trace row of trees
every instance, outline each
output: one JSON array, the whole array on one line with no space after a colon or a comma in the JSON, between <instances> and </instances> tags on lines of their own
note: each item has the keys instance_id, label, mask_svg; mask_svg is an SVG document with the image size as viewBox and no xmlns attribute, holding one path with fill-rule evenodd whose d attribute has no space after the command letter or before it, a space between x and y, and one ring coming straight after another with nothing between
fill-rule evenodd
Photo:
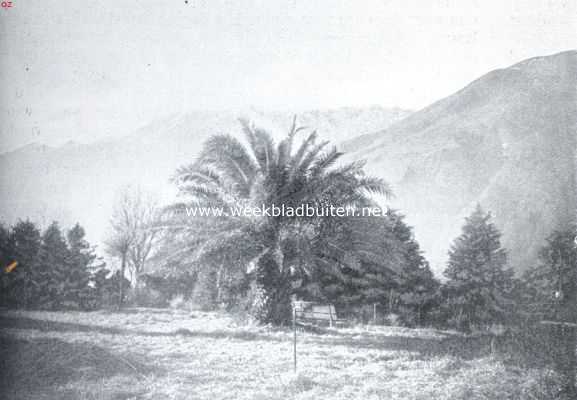
<instances>
[{"instance_id":1,"label":"row of trees","mask_svg":"<svg viewBox=\"0 0 577 400\"><path fill-rule=\"evenodd\" d=\"M86 240L84 229L78 224L63 234L58 224L54 222L42 232L35 224L29 221L20 221L10 228L0 224L0 263L5 266L17 261L16 267L9 271L2 271L0 278L0 304L7 307L45 309L92 309L117 302L118 290L121 281L119 273L112 275L97 257L94 250Z\"/></svg>"},{"instance_id":2,"label":"row of trees","mask_svg":"<svg viewBox=\"0 0 577 400\"><path fill-rule=\"evenodd\" d=\"M295 137L304 130L294 124L285 138L277 145L269 133L242 121L245 143L230 135L216 135L209 139L195 162L178 170L173 179L179 190L180 201L162 210L150 196L135 188L124 189L115 206L105 251L118 260L118 271L112 276L86 241L84 230L77 224L64 235L56 222L42 232L29 221L22 221L10 228L0 227L0 260L3 266L16 260L19 266L12 272L2 274L2 303L10 306L32 308L93 308L105 305L122 305L131 282L138 290L163 292L163 304L181 292L202 307L243 308L260 321L281 324L290 318L291 298L333 303L344 313L354 316L364 307L378 307L381 314L396 314L407 325L442 324L464 330L550 311L552 292L557 303L575 304L577 259L573 231L554 233L542 251L541 264L519 279L507 267L507 255L500 243L500 234L490 220L490 215L478 207L465 222L462 233L451 246L444 283L435 279L409 227L400 213L391 209L384 216L360 217L298 217L294 216L260 217L252 215L189 216L182 211L187 207L219 208L225 210L283 204L295 208L304 204L317 209L333 205L359 209L376 205L373 195L390 196L392 192L383 180L365 175L361 161L338 165L343 153L319 140L315 132L306 135L300 145L295 146ZM155 266L155 274L143 274L148 266ZM125 280L128 271L132 280Z\"/></svg>"},{"instance_id":3,"label":"row of trees","mask_svg":"<svg viewBox=\"0 0 577 400\"><path fill-rule=\"evenodd\" d=\"M378 246L383 257L369 260L347 259L342 265L327 263L307 274L290 274L290 293L300 298L336 304L340 310L354 317L363 306L378 306L379 312L398 314L407 325L440 324L464 330L536 316L544 318L569 320L576 310L577 254L573 231L555 232L541 251L540 264L518 279L506 266L506 253L500 244L500 234L490 220L490 215L478 207L466 221L463 231L452 246L443 284L435 279L412 234L401 215L392 210L382 217L345 219L346 225L358 229L363 229L376 240L369 246ZM17 268L1 275L1 301L4 306L49 309L90 309L121 304L120 297L124 295L132 282L120 279L121 271L111 274L86 240L83 228L77 224L64 235L56 222L41 232L31 221L21 221L9 228L0 225L0 260L4 266L17 259ZM165 304L172 295L192 293L192 302L208 308L224 305L237 308L240 303L248 311L253 311L256 270L225 265L231 259L225 255L203 265L187 264L182 258L176 269L162 270L160 275L141 275L148 290L162 292ZM156 261L166 260L166 255L159 252ZM134 273L133 261L127 261L130 270ZM557 307L561 302L574 307Z\"/></svg>"},{"instance_id":4,"label":"row of trees","mask_svg":"<svg viewBox=\"0 0 577 400\"><path fill-rule=\"evenodd\" d=\"M179 188L182 201L172 206L173 213L166 226L173 236L171 252L179 262L197 267L201 299L239 305L239 297L247 299L246 307L262 322L285 323L289 315L290 296L334 303L342 310L357 309L364 305L378 305L381 311L399 313L406 323L418 324L426 321L445 324L464 330L536 314L529 304L537 303L536 308L550 299L553 282L564 281L563 293L569 293L577 267L574 258L573 231L557 233L549 240L541 256L541 263L524 276L517 279L507 265L507 251L501 247L499 232L490 220L491 216L478 207L466 221L461 234L450 249L444 284L436 280L402 216L393 210L383 217L355 218L252 217L228 215L221 217L188 217L179 212L185 207L214 207L226 209L248 206L283 204L294 207L304 204L316 207L330 205L359 208L374 205L373 194L390 196L390 189L383 180L366 176L361 162L338 165L342 154L334 148L327 150L328 142L319 142L315 132L305 136L300 146L292 149L296 134L302 130L293 125L286 138L277 145L270 134L242 120L245 144L230 135L216 135L207 140L197 161L178 170L174 179ZM538 299L531 303L526 298Z\"/></svg>"},{"instance_id":5,"label":"row of trees","mask_svg":"<svg viewBox=\"0 0 577 400\"><path fill-rule=\"evenodd\" d=\"M232 215L189 218L181 212L186 207L199 207L228 209L249 206L255 207L284 204L293 207L305 204L314 207L331 205L359 208L374 205L373 194L391 196L390 188L380 179L366 176L361 162L337 165L343 153L319 141L315 132L306 135L300 146L294 147L295 136L303 129L293 125L287 136L277 145L269 133L241 120L246 143L228 135L215 135L208 140L196 162L179 169L174 178L182 200L168 209L173 212L163 221L171 237L167 260L171 263L179 263L197 270L199 299L239 305L245 299L245 307L262 322L283 323L289 319L291 294L303 299L332 302L344 309L376 304L388 312L400 313L407 324L421 323L427 319L448 324L464 330L510 319L533 291L539 291L544 299L549 295L545 287L554 279L547 271L558 268L549 255L543 258L543 264L521 279L517 279L507 265L506 251L500 245L500 234L490 220L490 215L478 207L466 221L462 234L452 247L443 285L434 278L408 226L397 212L391 211L383 217L358 218L262 217ZM571 232L552 238L544 252L550 252L550 246L559 246L559 236L569 237ZM567 253L562 256L569 269L576 269Z\"/></svg>"}]
</instances>

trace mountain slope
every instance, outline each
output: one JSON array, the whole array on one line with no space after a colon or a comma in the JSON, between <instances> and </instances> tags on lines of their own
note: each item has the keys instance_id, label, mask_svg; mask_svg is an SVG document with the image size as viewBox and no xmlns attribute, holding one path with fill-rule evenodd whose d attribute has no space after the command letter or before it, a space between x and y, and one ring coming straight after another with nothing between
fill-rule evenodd
<instances>
[{"instance_id":1,"label":"mountain slope","mask_svg":"<svg viewBox=\"0 0 577 400\"><path fill-rule=\"evenodd\" d=\"M58 220L65 226L69 226L77 221L87 228L89 239L98 243L103 239L111 212L115 194L124 184L136 184L156 193L161 200L173 199L174 193L169 178L179 166L193 161L204 140L211 134L222 133L240 134L239 116L243 116L277 131L277 136L286 133L292 121L291 113L266 113L254 111L240 113L232 112L193 112L176 115L153 123L129 136L91 144L69 143L56 149L40 145L30 145L0 156L0 221L13 222L19 218L30 218L45 225L52 220ZM407 110L374 107L363 109L344 108L334 110L305 112L298 115L298 123L317 129L322 137L336 142L374 131L410 114Z\"/></svg>"},{"instance_id":2,"label":"mountain slope","mask_svg":"<svg viewBox=\"0 0 577 400\"><path fill-rule=\"evenodd\" d=\"M437 272L443 269L450 242L458 235L463 219L477 203L493 213L496 223L503 233L502 243L508 248L510 265L520 272L535 263L537 251L546 236L554 229L562 228L575 219L577 200L576 176L577 94L577 50L544 57L532 58L507 68L490 72L456 93L439 101L384 130L347 141L341 147L354 159L366 159L368 170L391 181L396 195L392 205L407 213L409 222L414 225L416 234Z\"/></svg>"}]
</instances>

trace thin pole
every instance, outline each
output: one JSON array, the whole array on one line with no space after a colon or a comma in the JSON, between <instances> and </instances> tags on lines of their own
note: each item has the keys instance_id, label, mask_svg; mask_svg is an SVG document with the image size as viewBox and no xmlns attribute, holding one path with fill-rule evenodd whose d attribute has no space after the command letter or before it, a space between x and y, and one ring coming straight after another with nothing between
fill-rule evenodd
<instances>
[{"instance_id":1,"label":"thin pole","mask_svg":"<svg viewBox=\"0 0 577 400\"><path fill-rule=\"evenodd\" d=\"M297 341L296 320L296 307L293 306L293 354L294 370L295 374L297 370Z\"/></svg>"}]
</instances>

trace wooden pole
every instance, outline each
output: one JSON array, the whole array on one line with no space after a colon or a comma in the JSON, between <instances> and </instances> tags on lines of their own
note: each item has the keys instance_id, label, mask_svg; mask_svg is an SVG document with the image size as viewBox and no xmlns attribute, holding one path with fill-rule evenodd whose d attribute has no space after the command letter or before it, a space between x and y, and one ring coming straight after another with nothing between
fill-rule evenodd
<instances>
[{"instance_id":1,"label":"wooden pole","mask_svg":"<svg viewBox=\"0 0 577 400\"><path fill-rule=\"evenodd\" d=\"M373 306L373 324L377 325L376 324L377 320L377 313L376 309L377 307L377 303L374 303Z\"/></svg>"},{"instance_id":2,"label":"wooden pole","mask_svg":"<svg viewBox=\"0 0 577 400\"><path fill-rule=\"evenodd\" d=\"M333 327L333 323L332 306L330 305L328 306L329 310L329 324L331 328Z\"/></svg>"},{"instance_id":3,"label":"wooden pole","mask_svg":"<svg viewBox=\"0 0 577 400\"><path fill-rule=\"evenodd\" d=\"M296 308L293 304L293 355L294 371L296 374L297 370L297 341L296 320Z\"/></svg>"},{"instance_id":4,"label":"wooden pole","mask_svg":"<svg viewBox=\"0 0 577 400\"><path fill-rule=\"evenodd\" d=\"M577 366L575 350L577 339L576 329L570 324L554 324L548 323L549 335L549 339L554 345L554 349L552 353L554 368L560 375L562 379L562 387L559 399L574 399L577 394L575 386L575 377Z\"/></svg>"}]
</instances>

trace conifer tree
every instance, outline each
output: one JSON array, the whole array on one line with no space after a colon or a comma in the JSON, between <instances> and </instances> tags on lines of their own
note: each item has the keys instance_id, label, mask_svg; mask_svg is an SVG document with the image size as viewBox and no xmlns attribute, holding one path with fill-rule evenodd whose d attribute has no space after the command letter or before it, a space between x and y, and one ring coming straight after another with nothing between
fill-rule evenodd
<instances>
[{"instance_id":1,"label":"conifer tree","mask_svg":"<svg viewBox=\"0 0 577 400\"><path fill-rule=\"evenodd\" d=\"M339 309L377 308L381 312L401 312L406 323L419 324L430 307L435 297L438 285L413 235L412 230L403 220L403 216L393 210L389 210L386 215L380 217L352 218L347 226L356 226L362 230L369 241L361 245L379 249L372 251L370 257L347 257L344 267L339 267L333 262L328 262L325 268L310 277L298 294L303 298L330 302L337 305ZM340 241L344 246L352 241L345 228L341 233L343 237ZM354 246L361 246L358 242ZM358 309L354 312L358 315Z\"/></svg>"},{"instance_id":2,"label":"conifer tree","mask_svg":"<svg viewBox=\"0 0 577 400\"><path fill-rule=\"evenodd\" d=\"M52 222L45 231L42 236L42 244L40 252L40 263L37 272L38 282L36 302L35 306L45 309L56 309L60 308L66 294L67 287L66 283L69 278L68 273L69 249L57 222Z\"/></svg>"},{"instance_id":3,"label":"conifer tree","mask_svg":"<svg viewBox=\"0 0 577 400\"><path fill-rule=\"evenodd\" d=\"M9 274L10 279L8 293L11 305L18 307L32 307L41 282L38 275L39 260L39 256L41 245L41 237L38 228L29 220L17 222L12 229L10 235L10 239L12 247L12 257L18 262L18 266Z\"/></svg>"},{"instance_id":4,"label":"conifer tree","mask_svg":"<svg viewBox=\"0 0 577 400\"><path fill-rule=\"evenodd\" d=\"M546 245L540 250L539 257L540 261L539 265L529 270L523 277L523 281L527 289L524 303L531 305L526 309L531 313L539 313L543 318L565 320L576 322L577 308L577 245L575 241L575 230L554 231L547 239Z\"/></svg>"},{"instance_id":5,"label":"conifer tree","mask_svg":"<svg viewBox=\"0 0 577 400\"><path fill-rule=\"evenodd\" d=\"M435 300L437 291L439 284L433 274L425 257L423 256L418 243L414 237L411 227L406 224L403 216L394 211L390 210L388 214L392 225L392 232L398 243L398 251L400 255L401 263L401 270L394 290L398 295L398 310L403 316L404 322L413 325L422 325Z\"/></svg>"},{"instance_id":6,"label":"conifer tree","mask_svg":"<svg viewBox=\"0 0 577 400\"><path fill-rule=\"evenodd\" d=\"M5 227L1 222L0 224L0 266L5 267L9 262L13 261L11 259L12 248L11 243L10 233L9 229Z\"/></svg>"},{"instance_id":7,"label":"conifer tree","mask_svg":"<svg viewBox=\"0 0 577 400\"><path fill-rule=\"evenodd\" d=\"M480 326L504 320L512 304L510 294L513 287L513 271L506 268L507 257L506 252L501 246L500 239L501 234L490 221L491 217L490 213L485 213L479 205L467 219L461 234L454 242L449 252L449 259L447 268L444 274L448 280L445 285L445 291L447 298L447 305L452 313L453 320L459 329L469 331L472 326Z\"/></svg>"},{"instance_id":8,"label":"conifer tree","mask_svg":"<svg viewBox=\"0 0 577 400\"><path fill-rule=\"evenodd\" d=\"M67 272L65 282L65 290L63 300L70 305L83 308L88 308L86 302L90 300L89 285L91 270L98 268L94 263L97 257L90 245L85 238L85 231L78 223L74 227L67 232L67 240L69 247L69 252L67 262Z\"/></svg>"},{"instance_id":9,"label":"conifer tree","mask_svg":"<svg viewBox=\"0 0 577 400\"><path fill-rule=\"evenodd\" d=\"M1 296L0 301L3 306L50 309L73 308L92 308L99 303L98 294L90 282L91 278L95 282L93 271L105 265L95 265L96 255L84 237L85 233L82 227L78 224L69 231L65 240L58 223L54 222L41 234L36 226L31 221L21 221L9 229L0 224L0 259L2 267L0 278ZM8 273L4 268L15 260L17 266ZM109 271L104 270L104 275L99 275L105 279Z\"/></svg>"},{"instance_id":10,"label":"conifer tree","mask_svg":"<svg viewBox=\"0 0 577 400\"><path fill-rule=\"evenodd\" d=\"M9 228L0 223L0 299L0 305L8 305L9 301L9 293L11 278L10 274L5 269L14 261L13 254L13 244Z\"/></svg>"}]
</instances>

